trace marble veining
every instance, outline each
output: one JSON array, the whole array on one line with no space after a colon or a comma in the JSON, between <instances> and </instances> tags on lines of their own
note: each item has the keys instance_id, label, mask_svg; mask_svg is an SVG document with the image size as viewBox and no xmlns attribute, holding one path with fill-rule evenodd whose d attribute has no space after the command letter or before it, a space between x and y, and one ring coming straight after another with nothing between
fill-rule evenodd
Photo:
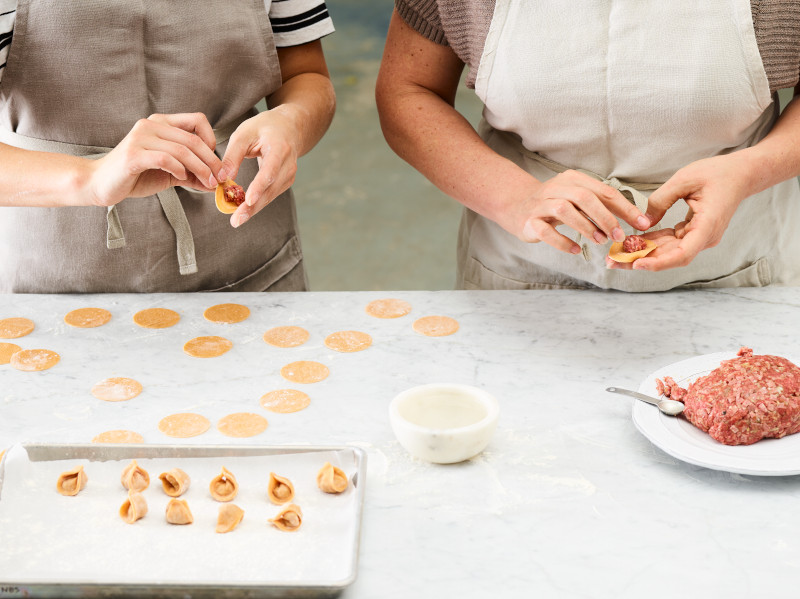
<instances>
[{"instance_id":1,"label":"marble veining","mask_svg":"<svg viewBox=\"0 0 800 599\"><path fill-rule=\"evenodd\" d=\"M342 595L347 598L472 597L754 597L787 592L800 574L800 542L793 525L800 500L800 477L754 477L716 471L680 462L652 445L631 423L631 400L604 392L607 385L635 388L654 370L692 356L750 346L757 352L799 358L800 291L796 287L637 294L598 291L366 292L248 294L0 296L0 318L25 315L37 324L32 335L13 341L24 348L48 348L61 354L61 363L46 372L30 373L0 365L0 449L21 442L85 443L104 429L134 429L154 444L353 444L368 450L368 471L358 580ZM389 400L407 387L434 382L462 383L482 387L497 397L502 407L497 431L485 453L461 465L431 465L408 456L393 437L388 418ZM156 429L160 417L183 411L200 412L213 423L208 433L186 440L169 439ZM258 412L270 421L266 432L248 439L230 439L214 427L221 416L241 411ZM295 414L272 414L259 406L259 397L278 388L299 388L311 395L311 406ZM90 395L92 384L116 375L141 381L144 391L129 402L105 403ZM332 374L319 384L295 385L281 379L279 368L295 360L317 360L329 366ZM221 335L233 341L233 350L218 358L201 360L183 354L182 344L198 335ZM371 334L374 345L361 353L341 354L324 347L326 335L351 328ZM260 338L269 327L290 324L306 327L312 335L305 345L288 349L270 347ZM143 330L131 321L135 311L156 306L171 308L182 314L178 326L158 331ZM427 338L412 331L412 320L433 313L458 319L462 328L451 337ZM98 329L73 329L62 322L67 311L88 305L110 309L113 320ZM221 302L240 302L251 308L251 317L239 324L221 325L204 321L203 309ZM410 315L394 320L373 319L363 311L369 301L384 297L404 298L414 306Z\"/></svg>"}]
</instances>

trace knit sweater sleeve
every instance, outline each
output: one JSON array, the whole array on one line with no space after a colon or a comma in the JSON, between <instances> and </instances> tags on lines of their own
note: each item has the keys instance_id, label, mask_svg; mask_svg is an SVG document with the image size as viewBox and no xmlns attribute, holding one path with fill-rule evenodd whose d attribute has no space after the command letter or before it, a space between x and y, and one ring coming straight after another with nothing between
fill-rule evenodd
<instances>
[{"instance_id":1,"label":"knit sweater sleeve","mask_svg":"<svg viewBox=\"0 0 800 599\"><path fill-rule=\"evenodd\" d=\"M436 0L395 0L395 8L399 16L414 30L426 38L440 45L449 45L442 24Z\"/></svg>"},{"instance_id":2,"label":"knit sweater sleeve","mask_svg":"<svg viewBox=\"0 0 800 599\"><path fill-rule=\"evenodd\" d=\"M795 0L750 0L756 37L763 65L772 91L795 86L800 82L800 4Z\"/></svg>"}]
</instances>

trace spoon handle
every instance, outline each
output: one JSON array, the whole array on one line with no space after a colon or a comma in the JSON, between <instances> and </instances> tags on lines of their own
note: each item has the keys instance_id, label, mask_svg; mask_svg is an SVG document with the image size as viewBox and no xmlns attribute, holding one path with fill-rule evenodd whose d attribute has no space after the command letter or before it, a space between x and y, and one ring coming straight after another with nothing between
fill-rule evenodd
<instances>
[{"instance_id":1,"label":"spoon handle","mask_svg":"<svg viewBox=\"0 0 800 599\"><path fill-rule=\"evenodd\" d=\"M642 394L638 392L626 389L614 387L609 387L605 390L609 392L630 396L646 402L658 406L659 404L659 400L650 396Z\"/></svg>"}]
</instances>

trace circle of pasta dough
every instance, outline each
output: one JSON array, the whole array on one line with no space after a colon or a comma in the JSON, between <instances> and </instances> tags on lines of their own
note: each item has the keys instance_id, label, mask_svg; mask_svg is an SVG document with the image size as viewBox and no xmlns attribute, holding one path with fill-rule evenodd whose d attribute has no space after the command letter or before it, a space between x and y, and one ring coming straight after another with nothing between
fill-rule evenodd
<instances>
[{"instance_id":1,"label":"circle of pasta dough","mask_svg":"<svg viewBox=\"0 0 800 599\"><path fill-rule=\"evenodd\" d=\"M204 316L206 320L217 323L230 324L241 322L249 317L250 313L249 308L243 305L232 303L224 303L207 308L204 312Z\"/></svg>"},{"instance_id":2,"label":"circle of pasta dough","mask_svg":"<svg viewBox=\"0 0 800 599\"><path fill-rule=\"evenodd\" d=\"M305 393L301 391L293 389L282 389L269 392L261 397L260 402L261 406L268 410L278 413L291 413L299 411L307 407L310 403L310 397Z\"/></svg>"},{"instance_id":3,"label":"circle of pasta dough","mask_svg":"<svg viewBox=\"0 0 800 599\"><path fill-rule=\"evenodd\" d=\"M13 354L21 350L22 348L16 344L8 343L0 343L0 365L10 364L9 363Z\"/></svg>"},{"instance_id":4,"label":"circle of pasta dough","mask_svg":"<svg viewBox=\"0 0 800 599\"><path fill-rule=\"evenodd\" d=\"M412 308L411 304L403 300L391 298L375 300L367 304L365 311L371 316L378 318L388 319L401 317L406 315L410 312Z\"/></svg>"},{"instance_id":5,"label":"circle of pasta dough","mask_svg":"<svg viewBox=\"0 0 800 599\"><path fill-rule=\"evenodd\" d=\"M304 328L297 326L279 326L271 329L264 333L263 340L267 343L274 346L284 348L295 347L301 345L307 341L309 337L309 332Z\"/></svg>"},{"instance_id":6,"label":"circle of pasta dough","mask_svg":"<svg viewBox=\"0 0 800 599\"><path fill-rule=\"evenodd\" d=\"M292 382L305 384L318 382L324 380L329 374L329 368L323 364L312 361L296 361L282 367L280 373L286 379Z\"/></svg>"},{"instance_id":7,"label":"circle of pasta dough","mask_svg":"<svg viewBox=\"0 0 800 599\"><path fill-rule=\"evenodd\" d=\"M202 415L194 413L176 413L164 418L159 422L158 427L161 432L168 436L176 438L186 438L199 435L207 431L210 427L210 421Z\"/></svg>"},{"instance_id":8,"label":"circle of pasta dough","mask_svg":"<svg viewBox=\"0 0 800 599\"><path fill-rule=\"evenodd\" d=\"M131 443L135 444L144 442L143 437L138 433L128 430L110 430L97 435L92 439L92 443Z\"/></svg>"},{"instance_id":9,"label":"circle of pasta dough","mask_svg":"<svg viewBox=\"0 0 800 599\"><path fill-rule=\"evenodd\" d=\"M98 399L110 402L114 402L130 400L140 394L142 390L142 385L136 380L124 377L113 377L101 381L95 384L91 390L92 395Z\"/></svg>"},{"instance_id":10,"label":"circle of pasta dough","mask_svg":"<svg viewBox=\"0 0 800 599\"><path fill-rule=\"evenodd\" d=\"M172 310L164 308L149 308L137 312L133 317L134 323L143 328L158 329L167 328L173 326L178 323L180 319L180 315L176 312Z\"/></svg>"},{"instance_id":11,"label":"circle of pasta dough","mask_svg":"<svg viewBox=\"0 0 800 599\"><path fill-rule=\"evenodd\" d=\"M266 430L268 423L267 419L255 413L250 413L242 412L240 413L232 413L220 419L217 424L217 429L223 434L230 437L236 437L240 438L247 437L251 437L259 434Z\"/></svg>"},{"instance_id":12,"label":"circle of pasta dough","mask_svg":"<svg viewBox=\"0 0 800 599\"><path fill-rule=\"evenodd\" d=\"M221 356L232 348L233 344L230 340L217 336L203 336L192 339L185 343L183 348L184 352L191 356L201 358L208 358Z\"/></svg>"},{"instance_id":13,"label":"circle of pasta dough","mask_svg":"<svg viewBox=\"0 0 800 599\"><path fill-rule=\"evenodd\" d=\"M20 371L42 371L50 368L59 362L60 358L59 354L53 351L45 349L25 349L15 353L11 356L10 365Z\"/></svg>"},{"instance_id":14,"label":"circle of pasta dough","mask_svg":"<svg viewBox=\"0 0 800 599\"><path fill-rule=\"evenodd\" d=\"M13 317L0 320L0 338L9 339L17 338L25 336L29 334L34 330L35 326L34 322L29 319L21 317Z\"/></svg>"},{"instance_id":15,"label":"circle of pasta dough","mask_svg":"<svg viewBox=\"0 0 800 599\"><path fill-rule=\"evenodd\" d=\"M347 353L351 353L361 351L367 349L372 343L372 339L369 334L358 331L349 330L347 331L341 331L328 335L324 342L327 347L336 351Z\"/></svg>"},{"instance_id":16,"label":"circle of pasta dough","mask_svg":"<svg viewBox=\"0 0 800 599\"><path fill-rule=\"evenodd\" d=\"M420 318L413 323L413 329L420 334L427 336L434 337L451 335L458 331L459 327L459 323L455 319L445 316L434 315Z\"/></svg>"},{"instance_id":17,"label":"circle of pasta dough","mask_svg":"<svg viewBox=\"0 0 800 599\"><path fill-rule=\"evenodd\" d=\"M111 312L102 308L87 307L74 310L66 314L64 318L64 322L69 325L78 328L93 328L101 326L109 322L112 316Z\"/></svg>"}]
</instances>

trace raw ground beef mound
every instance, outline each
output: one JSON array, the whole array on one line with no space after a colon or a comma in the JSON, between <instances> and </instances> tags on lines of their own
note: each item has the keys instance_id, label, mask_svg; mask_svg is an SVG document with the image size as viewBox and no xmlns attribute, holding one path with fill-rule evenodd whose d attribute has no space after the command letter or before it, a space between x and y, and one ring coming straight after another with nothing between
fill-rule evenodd
<instances>
[{"instance_id":1,"label":"raw ground beef mound","mask_svg":"<svg viewBox=\"0 0 800 599\"><path fill-rule=\"evenodd\" d=\"M728 445L749 445L767 437L778 438L800 431L800 368L785 358L769 355L753 355L752 349L743 347L739 350L737 358L724 361L717 369L691 383L687 389L682 388L670 377L655 381L660 394L683 402L686 408L683 414L693 424L721 443Z\"/></svg>"}]
</instances>

